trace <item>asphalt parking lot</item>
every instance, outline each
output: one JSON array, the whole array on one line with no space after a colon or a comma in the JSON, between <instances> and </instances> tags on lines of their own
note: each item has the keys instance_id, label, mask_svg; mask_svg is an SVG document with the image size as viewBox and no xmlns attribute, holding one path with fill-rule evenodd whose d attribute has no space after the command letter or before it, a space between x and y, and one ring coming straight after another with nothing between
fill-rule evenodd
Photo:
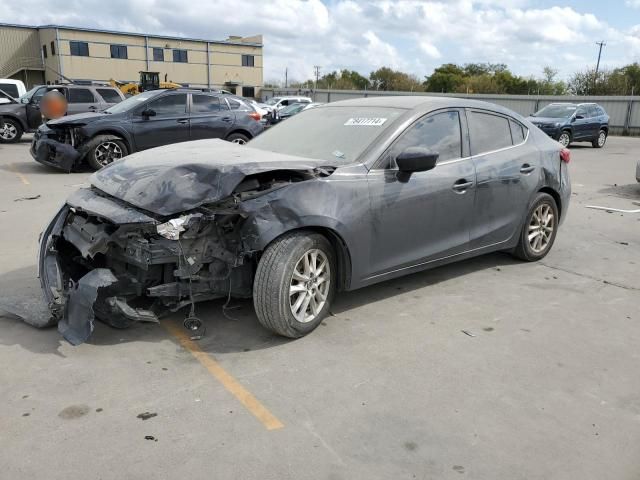
<instances>
[{"instance_id":1,"label":"asphalt parking lot","mask_svg":"<svg viewBox=\"0 0 640 480\"><path fill-rule=\"evenodd\" d=\"M551 253L540 263L524 264L505 254L493 254L340 295L332 315L312 334L295 342L277 337L259 327L250 302L237 302L223 315L221 301L202 304L197 315L207 322L207 336L199 342L189 342L181 331L181 314L162 322L119 331L99 323L88 343L73 348L53 329L37 330L0 310L0 478L93 479L205 478L244 479L580 479L636 479L640 477L640 275L640 215L585 209L590 204L631 209L640 196L634 173L640 150L640 138L611 137L603 150L579 146L572 148L572 204ZM0 145L0 304L27 308L40 297L35 261L38 234L66 196L86 182L89 173L64 174L44 167L30 159L28 135L17 145Z\"/></svg>"}]
</instances>

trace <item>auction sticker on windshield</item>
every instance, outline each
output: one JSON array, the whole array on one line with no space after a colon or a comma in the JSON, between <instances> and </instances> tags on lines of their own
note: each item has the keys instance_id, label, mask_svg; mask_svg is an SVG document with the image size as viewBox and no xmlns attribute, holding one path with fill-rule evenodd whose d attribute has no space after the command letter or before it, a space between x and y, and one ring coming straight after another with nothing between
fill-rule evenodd
<instances>
[{"instance_id":1,"label":"auction sticker on windshield","mask_svg":"<svg viewBox=\"0 0 640 480\"><path fill-rule=\"evenodd\" d=\"M351 118L347 120L344 124L346 126L381 126L386 122L387 118L365 118L361 117L359 118Z\"/></svg>"}]
</instances>

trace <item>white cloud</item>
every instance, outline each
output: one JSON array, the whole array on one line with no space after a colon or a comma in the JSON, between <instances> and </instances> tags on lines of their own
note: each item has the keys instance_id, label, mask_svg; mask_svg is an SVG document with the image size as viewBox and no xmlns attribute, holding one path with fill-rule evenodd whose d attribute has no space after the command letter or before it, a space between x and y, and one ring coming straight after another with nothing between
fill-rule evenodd
<instances>
[{"instance_id":1,"label":"white cloud","mask_svg":"<svg viewBox=\"0 0 640 480\"><path fill-rule=\"evenodd\" d=\"M507 63L514 72L523 75L540 75L543 65L553 65L564 76L595 62L597 39L608 41L602 56L606 65L620 64L638 60L640 53L640 26L624 30L612 28L594 13L582 12L570 7L540 7L530 0L401 0L335 0L331 2L316 0L235 0L231 10L227 1L209 0L176 4L175 0L38 0L24 0L20 2L4 2L2 21L31 24L53 23L205 38L225 38L229 35L263 34L265 43L265 80L282 79L287 67L290 79L302 80L313 77L313 65L322 65L322 72L345 68L354 69L366 75L383 65L404 70L422 77L442 63L494 62ZM628 7L640 7L640 0L625 0Z\"/></svg>"}]
</instances>

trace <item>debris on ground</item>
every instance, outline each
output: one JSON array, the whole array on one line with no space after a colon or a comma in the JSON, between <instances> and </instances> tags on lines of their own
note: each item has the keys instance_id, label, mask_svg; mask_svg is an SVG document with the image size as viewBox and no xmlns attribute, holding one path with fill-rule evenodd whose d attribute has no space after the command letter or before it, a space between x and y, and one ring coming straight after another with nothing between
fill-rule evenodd
<instances>
[{"instance_id":1,"label":"debris on ground","mask_svg":"<svg viewBox=\"0 0 640 480\"><path fill-rule=\"evenodd\" d=\"M477 336L476 335L470 332L465 330L461 330L461 332L468 336L473 337Z\"/></svg>"},{"instance_id":2,"label":"debris on ground","mask_svg":"<svg viewBox=\"0 0 640 480\"><path fill-rule=\"evenodd\" d=\"M25 197L21 197L16 199L14 199L14 202L39 199L41 196L39 193L38 195Z\"/></svg>"},{"instance_id":3,"label":"debris on ground","mask_svg":"<svg viewBox=\"0 0 640 480\"><path fill-rule=\"evenodd\" d=\"M151 435L147 435L143 438L145 438L145 440L149 440L157 442L158 440L158 439Z\"/></svg>"},{"instance_id":4,"label":"debris on ground","mask_svg":"<svg viewBox=\"0 0 640 480\"><path fill-rule=\"evenodd\" d=\"M602 206L590 205L585 206L585 208L587 208L606 211L609 213L613 212L626 213L640 213L640 209L622 209L610 207ZM640 205L638 202L633 202L634 204L639 205Z\"/></svg>"},{"instance_id":5,"label":"debris on ground","mask_svg":"<svg viewBox=\"0 0 640 480\"><path fill-rule=\"evenodd\" d=\"M144 421L157 416L157 413L144 412L137 415L137 419L138 418Z\"/></svg>"}]
</instances>

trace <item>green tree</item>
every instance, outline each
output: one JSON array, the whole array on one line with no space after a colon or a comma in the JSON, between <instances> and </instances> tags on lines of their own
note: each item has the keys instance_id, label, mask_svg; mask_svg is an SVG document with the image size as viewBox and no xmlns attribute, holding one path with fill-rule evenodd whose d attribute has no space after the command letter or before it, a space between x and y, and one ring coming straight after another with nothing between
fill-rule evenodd
<instances>
[{"instance_id":1,"label":"green tree","mask_svg":"<svg viewBox=\"0 0 640 480\"><path fill-rule=\"evenodd\" d=\"M442 93L455 92L464 82L464 72L462 68L455 64L448 63L436 68L431 76L425 78L423 85L425 91L432 92L444 92Z\"/></svg>"},{"instance_id":2,"label":"green tree","mask_svg":"<svg viewBox=\"0 0 640 480\"><path fill-rule=\"evenodd\" d=\"M403 72L394 70L388 67L383 67L371 73L369 78L372 89L392 91L422 91L423 88L417 77Z\"/></svg>"}]
</instances>

